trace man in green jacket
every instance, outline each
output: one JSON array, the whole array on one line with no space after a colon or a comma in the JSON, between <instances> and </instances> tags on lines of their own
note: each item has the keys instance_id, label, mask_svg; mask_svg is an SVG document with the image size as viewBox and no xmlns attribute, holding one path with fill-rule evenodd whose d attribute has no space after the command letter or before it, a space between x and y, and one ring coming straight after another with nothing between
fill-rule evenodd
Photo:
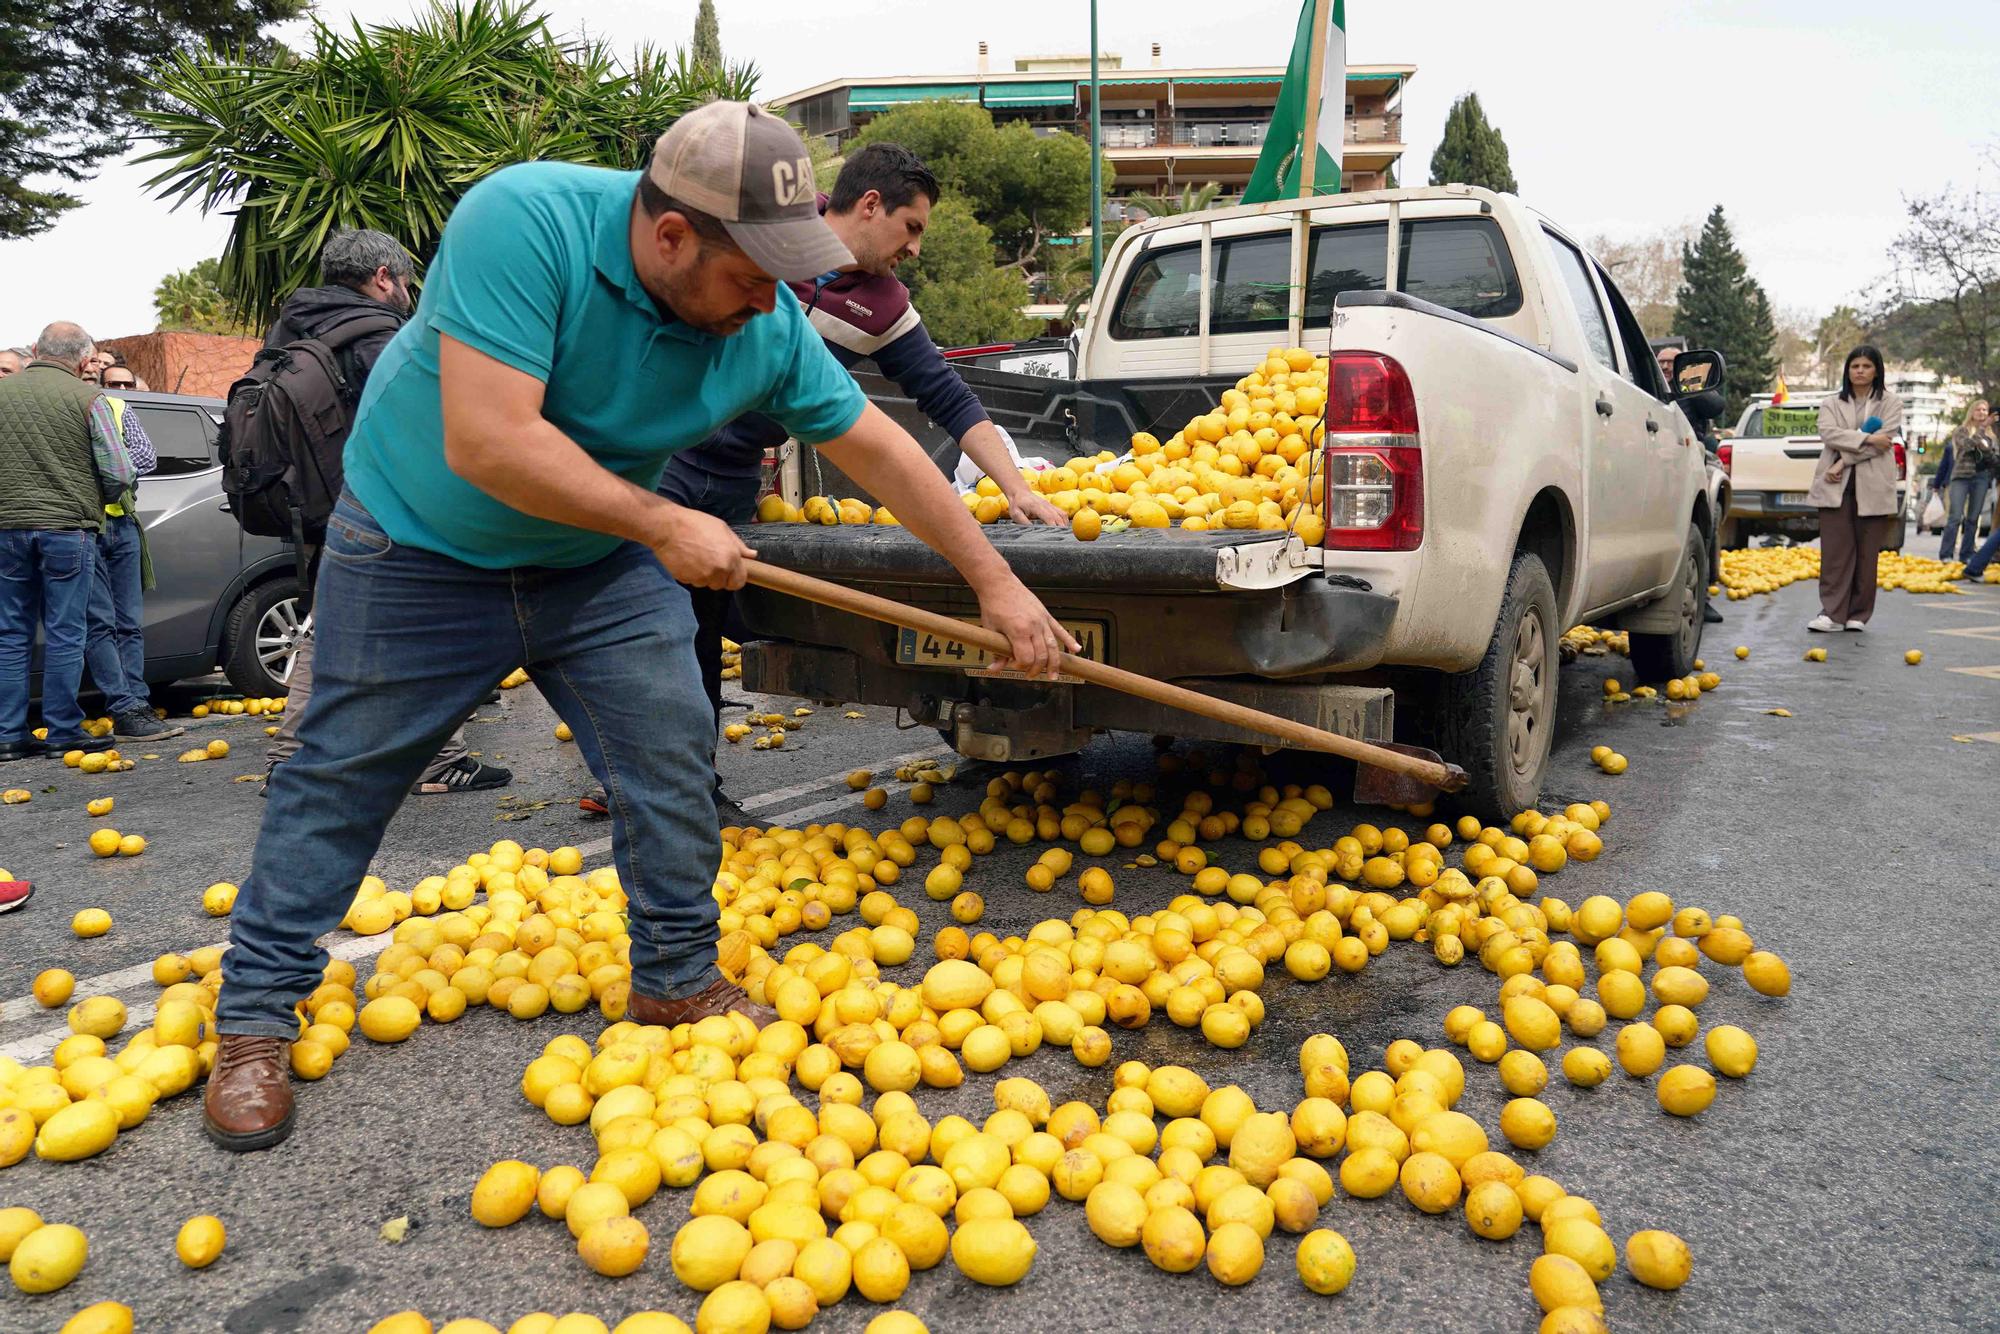
<instances>
[{"instance_id":1,"label":"man in green jacket","mask_svg":"<svg viewBox=\"0 0 2000 1334\"><path fill-rule=\"evenodd\" d=\"M75 324L60 322L44 328L34 348L34 358L20 373L0 379L0 763L71 750L109 750L113 740L87 736L77 698L83 664L95 542L106 504L136 484L136 473L108 399L80 375L96 351L90 336ZM45 637L41 706L49 729L46 745L34 739L29 729L29 663L38 618Z\"/></svg>"}]
</instances>

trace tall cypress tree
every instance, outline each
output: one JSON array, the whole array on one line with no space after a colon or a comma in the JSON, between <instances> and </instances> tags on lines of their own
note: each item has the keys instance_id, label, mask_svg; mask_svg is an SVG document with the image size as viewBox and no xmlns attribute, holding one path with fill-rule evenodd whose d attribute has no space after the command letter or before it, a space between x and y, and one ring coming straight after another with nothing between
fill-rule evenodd
<instances>
[{"instance_id":1,"label":"tall cypress tree","mask_svg":"<svg viewBox=\"0 0 2000 1334\"><path fill-rule=\"evenodd\" d=\"M1771 388L1777 368L1775 329L1767 294L1748 274L1743 256L1736 247L1721 205L1714 206L1693 246L1683 245L1683 281L1677 292L1674 332L1686 337L1692 346L1720 350L1728 362L1726 392L1728 421L1736 418L1751 395Z\"/></svg>"},{"instance_id":2,"label":"tall cypress tree","mask_svg":"<svg viewBox=\"0 0 2000 1334\"><path fill-rule=\"evenodd\" d=\"M723 59L719 36L719 27L713 0L700 0L693 36L691 58L695 66L718 70L722 68Z\"/></svg>"},{"instance_id":3,"label":"tall cypress tree","mask_svg":"<svg viewBox=\"0 0 2000 1334\"><path fill-rule=\"evenodd\" d=\"M1517 192L1517 184L1511 169L1507 147L1499 131L1488 122L1476 93L1469 93L1455 101L1448 114L1441 142L1430 162L1430 185L1465 183L1504 192Z\"/></svg>"}]
</instances>

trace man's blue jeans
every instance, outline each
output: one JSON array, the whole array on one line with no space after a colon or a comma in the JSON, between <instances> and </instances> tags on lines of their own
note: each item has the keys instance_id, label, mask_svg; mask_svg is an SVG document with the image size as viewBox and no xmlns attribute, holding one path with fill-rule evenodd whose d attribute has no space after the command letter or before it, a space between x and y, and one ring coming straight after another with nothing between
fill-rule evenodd
<instances>
[{"instance_id":1,"label":"man's blue jeans","mask_svg":"<svg viewBox=\"0 0 2000 1334\"><path fill-rule=\"evenodd\" d=\"M1964 572L1967 579L1973 581L1982 581L1988 567L2000 553L2000 523L1996 523L1986 540L1966 563Z\"/></svg>"},{"instance_id":2,"label":"man's blue jeans","mask_svg":"<svg viewBox=\"0 0 2000 1334\"><path fill-rule=\"evenodd\" d=\"M1951 480L1947 493L1947 516L1944 526L1939 560L1954 560L1954 537L1958 536L1957 559L1966 560L1978 543L1978 526L1984 510L1990 478L1984 475Z\"/></svg>"},{"instance_id":3,"label":"man's blue jeans","mask_svg":"<svg viewBox=\"0 0 2000 1334\"><path fill-rule=\"evenodd\" d=\"M44 640L41 705L51 745L82 739L83 714L76 699L82 673L95 540L87 530L0 529L0 742L28 740L29 666L36 625L41 624Z\"/></svg>"},{"instance_id":4,"label":"man's blue jeans","mask_svg":"<svg viewBox=\"0 0 2000 1334\"><path fill-rule=\"evenodd\" d=\"M132 518L107 516L97 540L95 569L88 609L88 632L85 657L91 680L106 699L108 712L114 717L150 708L145 674L142 624L143 598L140 536L137 523Z\"/></svg>"},{"instance_id":5,"label":"man's blue jeans","mask_svg":"<svg viewBox=\"0 0 2000 1334\"><path fill-rule=\"evenodd\" d=\"M639 994L680 999L719 979L715 958L718 910L710 892L720 849L710 788L713 735L693 651L694 620L686 594L646 548L630 542L588 567L487 570L393 542L351 496L343 496L330 519L315 604L316 681L297 756L275 769L249 878L233 916L218 1015L223 1032L293 1037L298 1029L292 1006L320 983L327 956L316 941L341 921L394 813L434 752L509 670L524 663L608 789L615 865L630 901L632 987Z\"/></svg>"}]
</instances>

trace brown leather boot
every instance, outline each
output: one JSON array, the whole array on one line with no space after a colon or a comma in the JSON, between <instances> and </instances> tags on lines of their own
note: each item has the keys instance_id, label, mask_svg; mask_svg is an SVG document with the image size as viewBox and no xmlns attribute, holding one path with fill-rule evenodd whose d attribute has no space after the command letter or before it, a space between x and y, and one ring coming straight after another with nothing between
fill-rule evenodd
<instances>
[{"instance_id":1,"label":"brown leather boot","mask_svg":"<svg viewBox=\"0 0 2000 1334\"><path fill-rule=\"evenodd\" d=\"M627 1017L640 1024L670 1027L732 1012L743 1014L760 1028L777 1021L778 1016L775 1010L755 1004L740 986L724 978L717 981L702 991L684 998L672 1000L649 997L635 992L628 998Z\"/></svg>"},{"instance_id":2,"label":"brown leather boot","mask_svg":"<svg viewBox=\"0 0 2000 1334\"><path fill-rule=\"evenodd\" d=\"M237 1152L261 1150L282 1142L292 1130L294 1100L290 1085L289 1044L284 1038L226 1033L220 1039L213 1070L208 1079L204 1102L204 1125L209 1138L220 1147Z\"/></svg>"}]
</instances>

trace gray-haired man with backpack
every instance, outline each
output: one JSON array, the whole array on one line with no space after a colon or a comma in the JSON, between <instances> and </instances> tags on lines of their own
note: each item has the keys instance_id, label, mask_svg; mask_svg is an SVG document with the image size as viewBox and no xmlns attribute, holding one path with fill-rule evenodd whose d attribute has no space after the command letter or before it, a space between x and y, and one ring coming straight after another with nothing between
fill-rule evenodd
<instances>
[{"instance_id":1,"label":"gray-haired man with backpack","mask_svg":"<svg viewBox=\"0 0 2000 1334\"><path fill-rule=\"evenodd\" d=\"M342 230L333 233L321 255L322 286L297 290L284 304L264 343L267 349L283 348L309 339L334 344L343 325L370 319L372 329L335 348L334 358L345 384L349 421L371 370L413 308L410 285L415 269L405 249L392 237L373 230ZM447 741L421 775L413 791L423 795L503 788L511 781L511 771L471 757L461 728ZM300 645L288 684L288 702L282 725L267 750L267 775L300 749L298 731L312 692L313 640L309 635ZM329 494L339 494L341 478L327 478ZM394 317L395 327L373 328L385 315Z\"/></svg>"}]
</instances>

